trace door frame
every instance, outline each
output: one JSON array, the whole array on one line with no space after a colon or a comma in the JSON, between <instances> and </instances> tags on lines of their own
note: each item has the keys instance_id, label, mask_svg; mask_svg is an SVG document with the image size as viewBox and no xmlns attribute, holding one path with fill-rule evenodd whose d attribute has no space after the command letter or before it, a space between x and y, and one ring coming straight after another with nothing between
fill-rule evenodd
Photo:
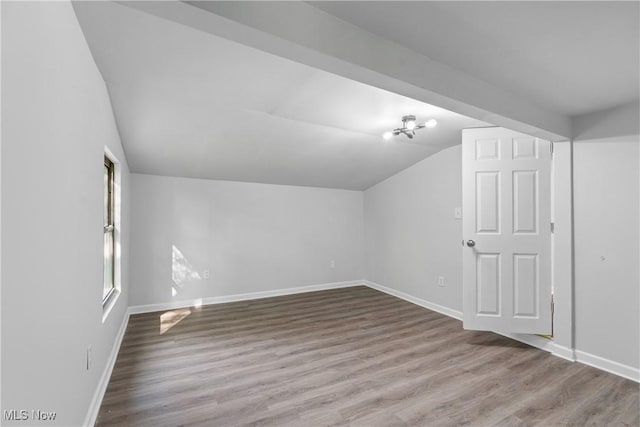
<instances>
[{"instance_id":1,"label":"door frame","mask_svg":"<svg viewBox=\"0 0 640 427\"><path fill-rule=\"evenodd\" d=\"M568 140L553 142L553 154L551 162L551 218L554 225L554 231L551 237L551 262L552 290L554 297L553 326L553 336L549 339L541 336L528 334L511 334L495 332L500 334L548 351L557 356L572 361L576 361L575 351L574 306L574 239L573 210L573 140Z\"/></svg>"},{"instance_id":2,"label":"door frame","mask_svg":"<svg viewBox=\"0 0 640 427\"><path fill-rule=\"evenodd\" d=\"M552 160L552 220L556 226L552 237L552 285L555 303L554 318L554 353L575 362L574 343L574 270L573 207L573 140L554 142L554 152Z\"/></svg>"}]
</instances>

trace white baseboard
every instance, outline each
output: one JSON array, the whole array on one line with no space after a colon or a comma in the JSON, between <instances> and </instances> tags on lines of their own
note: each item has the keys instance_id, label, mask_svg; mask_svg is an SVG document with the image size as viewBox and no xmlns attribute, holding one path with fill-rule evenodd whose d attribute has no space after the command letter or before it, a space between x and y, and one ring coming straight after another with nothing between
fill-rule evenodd
<instances>
[{"instance_id":1,"label":"white baseboard","mask_svg":"<svg viewBox=\"0 0 640 427\"><path fill-rule=\"evenodd\" d=\"M342 288L364 285L428 309L462 321L462 312L449 308L367 280L355 280L353 281L337 282L258 292L206 298L165 303L133 306L129 308L123 319L106 366L90 405L85 421L83 425L89 427L94 425L113 370L129 319L130 314L144 313L203 305L249 300ZM594 355L562 346L540 336L524 334L500 334L505 336L546 351L570 361L576 361L640 383L640 370Z\"/></svg>"},{"instance_id":2,"label":"white baseboard","mask_svg":"<svg viewBox=\"0 0 640 427\"><path fill-rule=\"evenodd\" d=\"M591 366L610 373L623 377L636 382L640 382L640 369L626 365L579 350L575 350L576 360L581 363Z\"/></svg>"},{"instance_id":3,"label":"white baseboard","mask_svg":"<svg viewBox=\"0 0 640 427\"><path fill-rule=\"evenodd\" d=\"M428 301L413 296L408 294L370 281L364 280L363 283L369 287L399 298L431 310L462 321L462 312Z\"/></svg>"},{"instance_id":4,"label":"white baseboard","mask_svg":"<svg viewBox=\"0 0 640 427\"><path fill-rule=\"evenodd\" d=\"M127 310L122 321L120 328L116 336L113 346L102 375L99 382L90 404L89 409L84 421L83 426L88 427L94 427L105 393L111 377L120 348L128 323L130 314Z\"/></svg>"},{"instance_id":5,"label":"white baseboard","mask_svg":"<svg viewBox=\"0 0 640 427\"><path fill-rule=\"evenodd\" d=\"M553 350L552 352L554 355L569 361L574 362L576 361L575 350L571 348L560 345L554 342L553 345Z\"/></svg>"},{"instance_id":6,"label":"white baseboard","mask_svg":"<svg viewBox=\"0 0 640 427\"><path fill-rule=\"evenodd\" d=\"M499 334L524 343L545 351L547 351L556 356L572 362L579 362L610 373L629 379L636 382L640 382L640 370L636 368L629 366L581 351L572 349L558 344L551 340L538 335L522 334L514 334L495 332ZM462 313L456 310L418 298L400 291L370 281L364 280L364 284L369 287L410 302L423 307L457 319L462 321Z\"/></svg>"},{"instance_id":7,"label":"white baseboard","mask_svg":"<svg viewBox=\"0 0 640 427\"><path fill-rule=\"evenodd\" d=\"M537 335L521 334L513 334L497 332L493 332L498 334L549 352L557 356L570 361L575 361L573 350L559 345L548 339ZM370 281L364 280L365 285L423 307L454 318L458 320L463 320L463 313L459 311L434 303L421 299L400 291Z\"/></svg>"},{"instance_id":8,"label":"white baseboard","mask_svg":"<svg viewBox=\"0 0 640 427\"><path fill-rule=\"evenodd\" d=\"M174 301L165 303L131 306L129 309L130 314L137 314L197 306L250 300L289 295L326 290L350 287L355 286L360 286L364 284L362 280L349 281L328 283L304 286L292 288L287 288L265 291L230 295L224 296L208 297L191 300Z\"/></svg>"},{"instance_id":9,"label":"white baseboard","mask_svg":"<svg viewBox=\"0 0 640 427\"><path fill-rule=\"evenodd\" d=\"M134 314L212 304L249 300L303 293L365 285L361 279L352 281L347 281L312 285L300 287L280 289L267 291L205 298L195 300L181 301L167 303L132 306L128 308L116 337L112 350L89 407L83 426L90 427L94 426L112 373L130 316Z\"/></svg>"},{"instance_id":10,"label":"white baseboard","mask_svg":"<svg viewBox=\"0 0 640 427\"><path fill-rule=\"evenodd\" d=\"M513 339L537 348L551 353L555 356L559 357L572 362L576 361L574 353L572 349L559 345L552 340L538 335L528 334L505 333L494 331L494 333Z\"/></svg>"}]
</instances>

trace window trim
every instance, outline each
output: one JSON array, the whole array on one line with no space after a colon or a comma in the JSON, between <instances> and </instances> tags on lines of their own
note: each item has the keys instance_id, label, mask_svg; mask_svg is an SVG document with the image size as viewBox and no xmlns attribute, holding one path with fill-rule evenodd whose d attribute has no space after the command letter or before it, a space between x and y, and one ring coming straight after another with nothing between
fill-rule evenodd
<instances>
[{"instance_id":1,"label":"window trim","mask_svg":"<svg viewBox=\"0 0 640 427\"><path fill-rule=\"evenodd\" d=\"M105 321L121 292L121 255L120 251L121 245L121 183L120 162L105 145L104 152L104 166L110 167L110 190L108 218L106 227L103 223L103 248L104 246L104 233L108 232L112 233L112 286L109 292L102 298L103 316L102 321ZM103 260L102 289L104 293L104 248L103 251Z\"/></svg>"},{"instance_id":2,"label":"window trim","mask_svg":"<svg viewBox=\"0 0 640 427\"><path fill-rule=\"evenodd\" d=\"M115 196L115 166L114 164L105 153L104 158L104 164L107 174L107 185L105 190L107 191L107 207L106 211L107 215L107 224L103 226L103 240L104 238L104 234L111 233L111 258L109 261L111 264L110 290L103 297L102 303L103 305L107 304L115 288L115 249L116 245L115 238L115 229L114 222L115 214L114 210L115 206L114 200ZM106 282L103 270L103 292ZM103 268L107 260L103 259ZM103 258L107 256L103 252Z\"/></svg>"}]
</instances>

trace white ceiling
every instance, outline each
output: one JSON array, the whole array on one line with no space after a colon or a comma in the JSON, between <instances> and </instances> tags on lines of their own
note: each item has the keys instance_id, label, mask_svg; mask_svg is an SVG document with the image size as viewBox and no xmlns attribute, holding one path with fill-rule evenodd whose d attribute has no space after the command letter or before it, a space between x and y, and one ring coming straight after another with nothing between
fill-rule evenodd
<instances>
[{"instance_id":1,"label":"white ceiling","mask_svg":"<svg viewBox=\"0 0 640 427\"><path fill-rule=\"evenodd\" d=\"M77 2L74 7L96 62L106 82L131 170L136 173L363 190L442 149L460 143L460 129L488 124L389 92L325 72L111 2ZM382 141L380 134L400 125L400 116L414 113L420 121L435 117L440 124L434 129L421 129L411 145L399 137L391 141Z\"/></svg>"},{"instance_id":2,"label":"white ceiling","mask_svg":"<svg viewBox=\"0 0 640 427\"><path fill-rule=\"evenodd\" d=\"M564 115L573 116L594 112L638 101L639 93L640 36L639 31L640 2L634 1L506 1L425 1L403 2L377 1L318 1L309 3L334 16L384 38L397 43L457 70L531 101L540 106Z\"/></svg>"},{"instance_id":3,"label":"white ceiling","mask_svg":"<svg viewBox=\"0 0 640 427\"><path fill-rule=\"evenodd\" d=\"M549 134L549 138L567 137L576 117L639 101L639 2L387 2L121 2L98 2L73 2L90 47L109 89L115 114L132 172L155 174L362 190L446 147L460 143L460 129L488 124L340 76L362 81L525 132ZM398 138L385 144L379 134L399 125L401 115L416 114L419 120L438 119L438 128L421 130L412 145Z\"/></svg>"}]
</instances>

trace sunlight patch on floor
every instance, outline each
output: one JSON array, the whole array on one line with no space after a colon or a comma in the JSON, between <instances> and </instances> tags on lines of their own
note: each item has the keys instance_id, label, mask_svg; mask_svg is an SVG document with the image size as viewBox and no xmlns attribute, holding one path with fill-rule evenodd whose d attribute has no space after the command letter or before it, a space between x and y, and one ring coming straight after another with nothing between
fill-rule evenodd
<instances>
[{"instance_id":1,"label":"sunlight patch on floor","mask_svg":"<svg viewBox=\"0 0 640 427\"><path fill-rule=\"evenodd\" d=\"M189 316L192 312L190 308L186 308L182 309L178 309L166 312L160 315L160 335L162 335L168 331L184 319Z\"/></svg>"}]
</instances>

